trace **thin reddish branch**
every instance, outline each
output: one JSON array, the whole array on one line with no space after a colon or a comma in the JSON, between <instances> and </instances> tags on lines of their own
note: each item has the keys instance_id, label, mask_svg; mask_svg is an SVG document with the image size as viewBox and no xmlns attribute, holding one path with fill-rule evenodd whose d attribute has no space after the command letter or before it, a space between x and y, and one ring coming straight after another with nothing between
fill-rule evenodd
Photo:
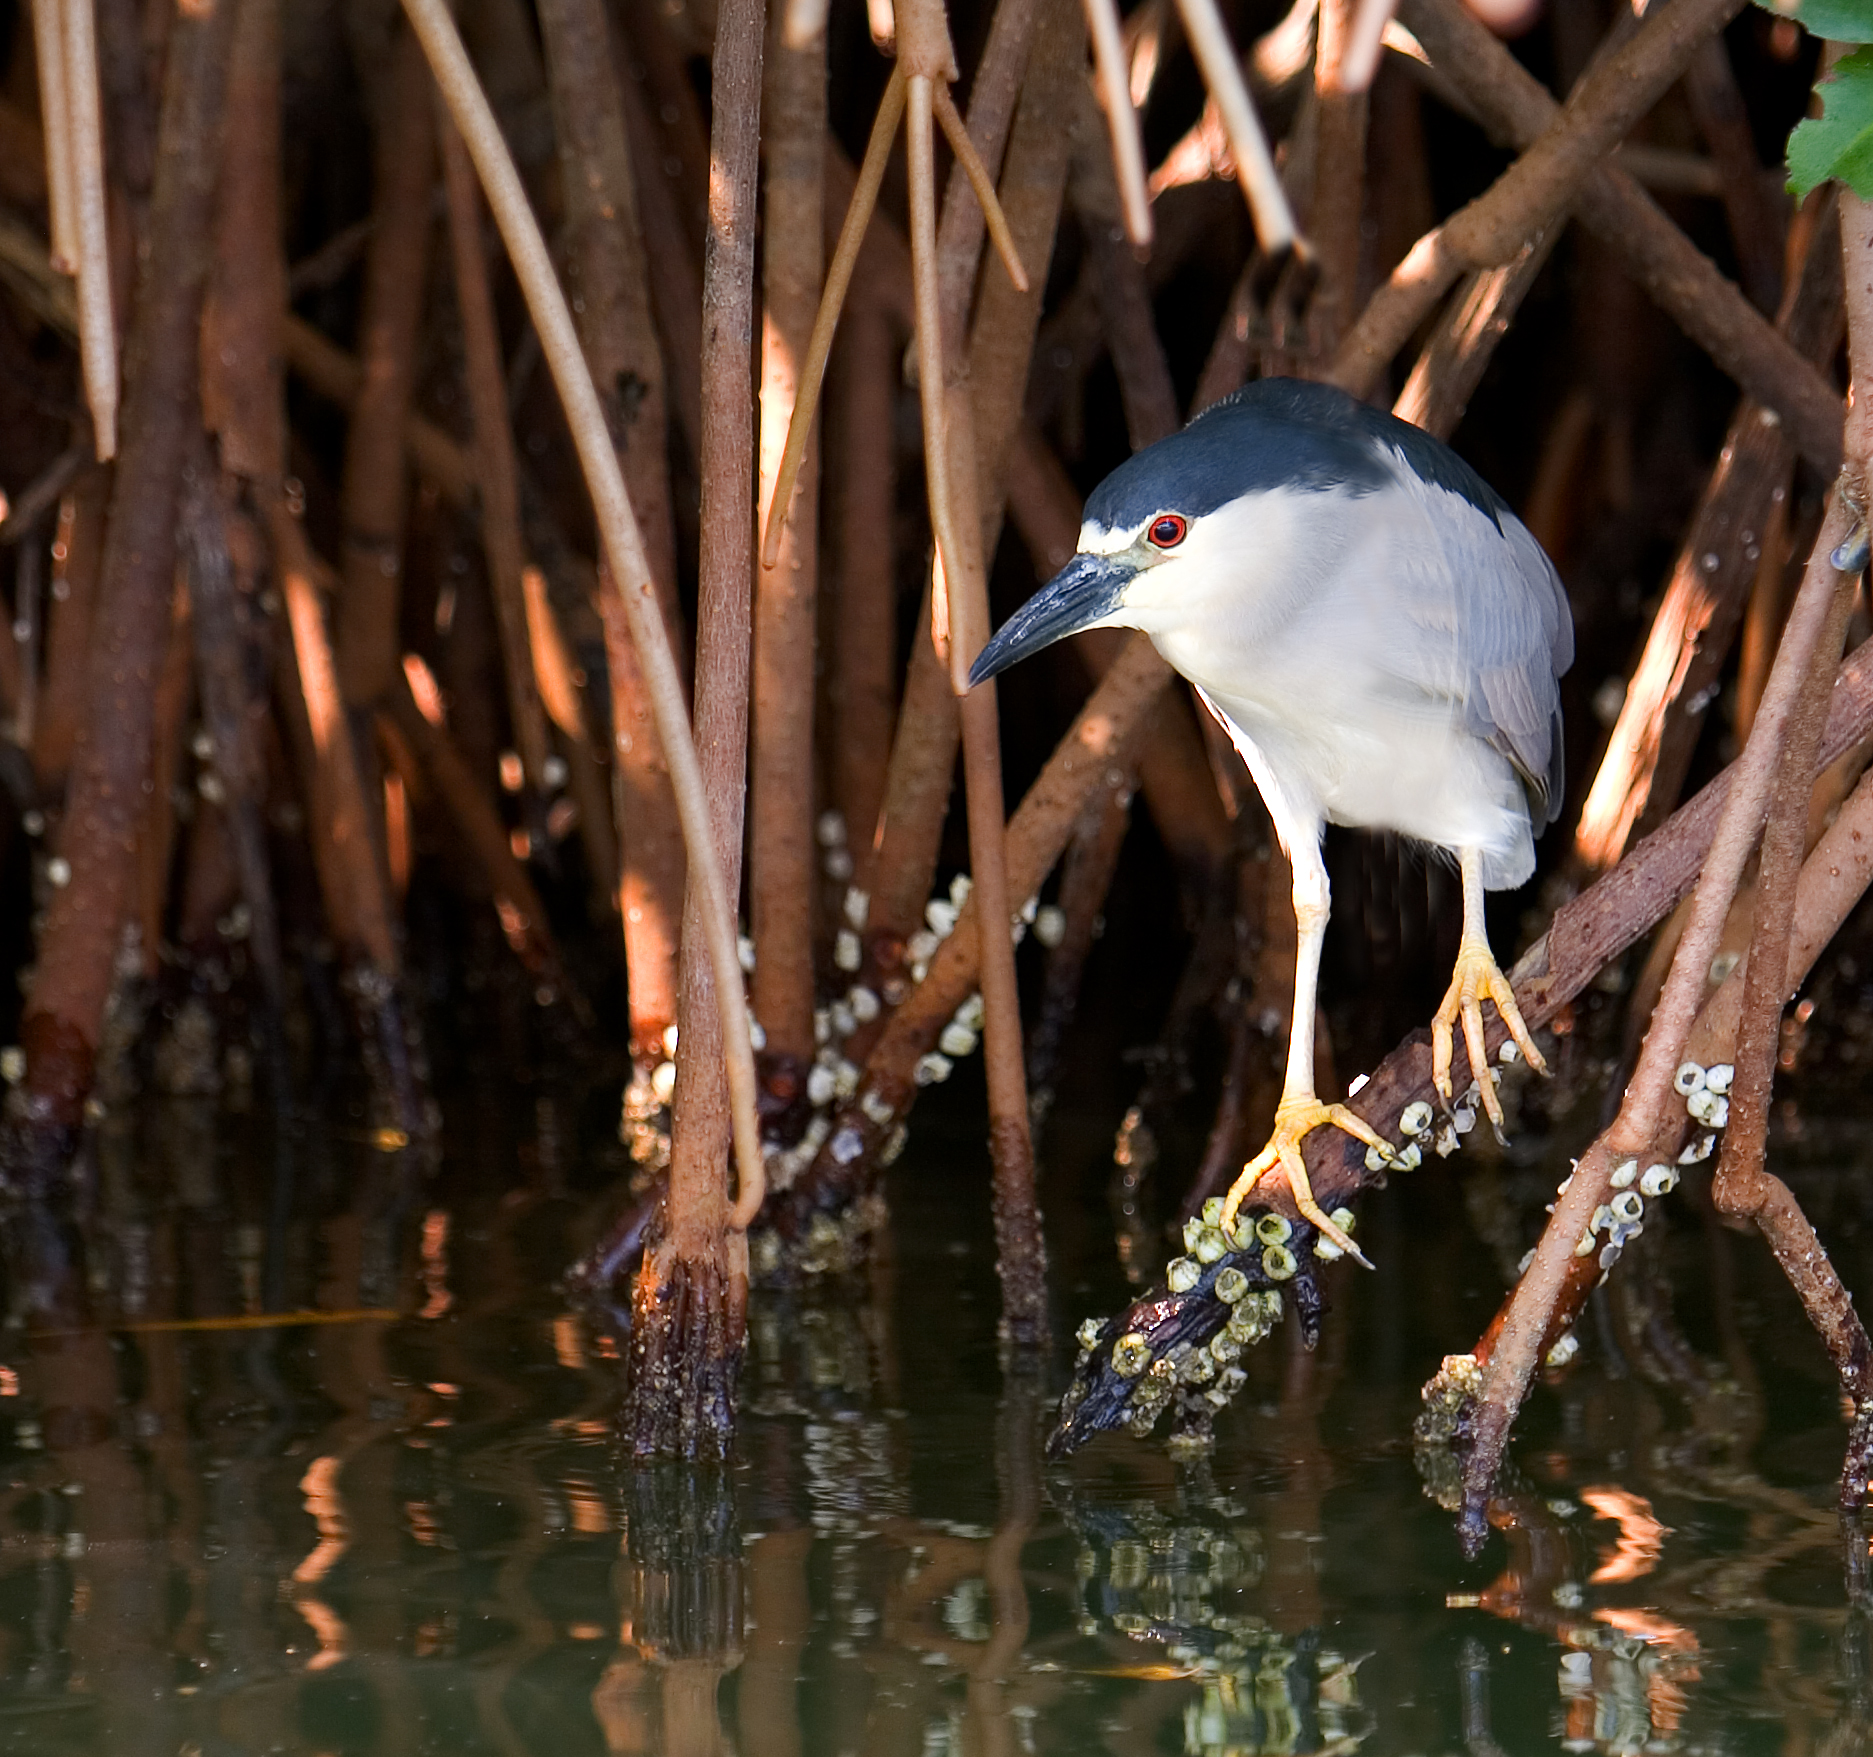
<instances>
[{"instance_id":1,"label":"thin reddish branch","mask_svg":"<svg viewBox=\"0 0 1873 1757\"><path fill-rule=\"evenodd\" d=\"M1651 11L1621 45L1603 56L1570 95L1553 125L1485 192L1420 239L1386 283L1376 290L1333 363L1331 380L1359 395L1372 387L1412 331L1464 270L1496 266L1508 260L1529 235L1550 225L1614 147L1679 76L1698 46L1739 11L1741 0L1692 0Z\"/></svg>"},{"instance_id":2,"label":"thin reddish branch","mask_svg":"<svg viewBox=\"0 0 1873 1757\"><path fill-rule=\"evenodd\" d=\"M482 536L501 649L510 723L526 778L541 798L548 792L545 771L548 749L545 718L535 674L522 578L527 562L522 535L514 442L508 411L506 376L482 232L482 204L465 145L439 102L435 117L446 202L480 500Z\"/></svg>"},{"instance_id":3,"label":"thin reddish branch","mask_svg":"<svg viewBox=\"0 0 1873 1757\"><path fill-rule=\"evenodd\" d=\"M749 815L750 919L756 954L750 997L771 1054L786 1057L803 1073L814 1057L814 709L819 505L819 448L809 442L792 489L792 507L772 561L763 560L755 579L752 727ZM766 168L759 446L761 518L772 524L771 497L786 447L820 295L826 119L826 44L823 31L790 48L777 18L766 60L763 143Z\"/></svg>"},{"instance_id":4,"label":"thin reddish branch","mask_svg":"<svg viewBox=\"0 0 1873 1757\"><path fill-rule=\"evenodd\" d=\"M1771 553L1777 495L1785 495L1794 451L1782 421L1750 399L1733 416L1729 434L1691 522L1576 828L1574 859L1588 871L1604 870L1615 862L1635 834L1642 834L1674 806L1761 558ZM1839 256L1832 222L1815 224L1800 275L1781 319L1784 330L1807 354L1826 359L1838 348L1841 324ZM1751 712L1760 690L1747 692Z\"/></svg>"},{"instance_id":5,"label":"thin reddish branch","mask_svg":"<svg viewBox=\"0 0 1873 1757\"><path fill-rule=\"evenodd\" d=\"M305 789L311 823L310 838L331 930L347 963L363 959L387 977L395 975L399 960L390 902L370 836L371 811L348 726L332 645L318 591L322 565L313 555L296 514L277 493L264 503L276 574L285 607L289 638L288 693L302 702L309 744Z\"/></svg>"},{"instance_id":6,"label":"thin reddish branch","mask_svg":"<svg viewBox=\"0 0 1873 1757\"><path fill-rule=\"evenodd\" d=\"M431 84L421 45L412 32L398 32L379 110L375 158L374 225L367 254L358 350L361 375L346 442L341 499L344 524L343 589L335 630L337 663L348 704L367 707L395 688L400 662L399 616L407 493L404 428L412 400L418 333L425 314L435 159L435 127Z\"/></svg>"},{"instance_id":7,"label":"thin reddish branch","mask_svg":"<svg viewBox=\"0 0 1873 1757\"><path fill-rule=\"evenodd\" d=\"M1840 400L1830 385L1680 230L1626 172L1604 161L1591 171L1574 196L1574 210L1581 223L1618 251L1627 269L1654 300L1745 392L1780 415L1800 453L1830 474L1839 462ZM1561 105L1458 0L1400 0L1400 16L1495 139L1518 148L1529 147L1561 115Z\"/></svg>"},{"instance_id":8,"label":"thin reddish branch","mask_svg":"<svg viewBox=\"0 0 1873 1757\"><path fill-rule=\"evenodd\" d=\"M288 307L288 281L281 207L281 41L279 0L241 0L229 69L228 118L218 199L216 261L204 314L202 390L204 423L219 439L219 461L226 471L273 489L286 470L282 324Z\"/></svg>"}]
</instances>

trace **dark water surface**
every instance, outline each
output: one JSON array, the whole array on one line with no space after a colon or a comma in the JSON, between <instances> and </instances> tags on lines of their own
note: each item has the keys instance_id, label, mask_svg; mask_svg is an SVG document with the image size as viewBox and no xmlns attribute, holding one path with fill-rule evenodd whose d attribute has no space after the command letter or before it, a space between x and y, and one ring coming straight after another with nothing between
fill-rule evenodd
<instances>
[{"instance_id":1,"label":"dark water surface","mask_svg":"<svg viewBox=\"0 0 1873 1757\"><path fill-rule=\"evenodd\" d=\"M0 1386L0 1751L61 1753L741 1753L743 1757L1010 1753L1860 1751L1873 1727L1865 1622L1848 1608L1833 1497L1844 1425L1825 1361L1763 1249L1710 1223L1688 1182L1583 1325L1580 1361L1530 1403L1489 1550L1466 1565L1409 1439L1419 1386L1445 1351L1471 1343L1528 1243L1556 1165L1447 1165L1392 1186L1360 1218L1378 1272L1338 1271L1323 1345L1308 1356L1285 1324L1263 1348L1209 1459L1178 1465L1157 1445L1107 1438L1062 1468L1038 1462L1038 1427L1064 1363L1039 1382L1003 1379L981 1157L967 1121L928 1115L893 1175L894 1248L859 1279L811 1298L756 1297L740 1458L728 1472L629 1471L610 1448L614 1345L569 1308L554 1279L604 1217L605 1168L579 1149L578 1106L528 1089L480 1094L429 1175L342 1133L301 1143L290 1224L269 1226L269 1176L207 1110L172 1103L100 1153L103 1228L13 1227ZM1852 1286L1873 1280L1864 1205L1867 1132L1807 1124L1788 1167ZM1050 1194L1060 1332L1124 1298L1104 1210ZM270 1285L330 1321L271 1328L181 1327L258 1311Z\"/></svg>"}]
</instances>

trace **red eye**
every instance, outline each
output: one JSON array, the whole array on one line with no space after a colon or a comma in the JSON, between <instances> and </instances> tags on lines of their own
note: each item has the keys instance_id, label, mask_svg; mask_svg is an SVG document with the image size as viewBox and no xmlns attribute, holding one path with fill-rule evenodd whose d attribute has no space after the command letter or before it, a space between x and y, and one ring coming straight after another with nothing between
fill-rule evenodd
<instances>
[{"instance_id":1,"label":"red eye","mask_svg":"<svg viewBox=\"0 0 1873 1757\"><path fill-rule=\"evenodd\" d=\"M1152 545L1161 549L1172 549L1183 541L1187 533L1187 522L1181 515L1168 513L1157 516L1148 527L1147 538Z\"/></svg>"}]
</instances>

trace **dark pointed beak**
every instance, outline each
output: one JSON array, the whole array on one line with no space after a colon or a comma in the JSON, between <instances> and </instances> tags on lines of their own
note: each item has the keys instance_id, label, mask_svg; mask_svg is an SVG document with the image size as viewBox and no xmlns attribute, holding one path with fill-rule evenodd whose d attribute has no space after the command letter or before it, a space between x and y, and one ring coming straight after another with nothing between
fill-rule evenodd
<instances>
[{"instance_id":1,"label":"dark pointed beak","mask_svg":"<svg viewBox=\"0 0 1873 1757\"><path fill-rule=\"evenodd\" d=\"M1119 606L1125 587L1135 575L1136 566L1128 556L1080 553L1016 612L981 651L969 674L971 688L1070 634L1098 625Z\"/></svg>"}]
</instances>

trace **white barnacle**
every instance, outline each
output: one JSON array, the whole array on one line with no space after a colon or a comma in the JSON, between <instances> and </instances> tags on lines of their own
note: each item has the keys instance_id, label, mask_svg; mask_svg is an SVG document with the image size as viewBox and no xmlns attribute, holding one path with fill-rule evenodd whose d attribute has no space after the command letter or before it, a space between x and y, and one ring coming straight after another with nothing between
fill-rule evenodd
<instances>
[{"instance_id":1,"label":"white barnacle","mask_svg":"<svg viewBox=\"0 0 1873 1757\"><path fill-rule=\"evenodd\" d=\"M1589 1223L1589 1233L1596 1233L1607 1230L1612 1226L1614 1217L1610 1206L1603 1204L1595 1208Z\"/></svg>"},{"instance_id":2,"label":"white barnacle","mask_svg":"<svg viewBox=\"0 0 1873 1757\"><path fill-rule=\"evenodd\" d=\"M1212 1291L1217 1298L1227 1304L1234 1305L1241 1301L1250 1290L1248 1279L1241 1271L1232 1266L1220 1270L1212 1286Z\"/></svg>"},{"instance_id":3,"label":"white barnacle","mask_svg":"<svg viewBox=\"0 0 1873 1757\"><path fill-rule=\"evenodd\" d=\"M1368 1171L1375 1173L1385 1170L1393 1161L1377 1147L1368 1147L1366 1151L1365 1162Z\"/></svg>"},{"instance_id":4,"label":"white barnacle","mask_svg":"<svg viewBox=\"0 0 1873 1757\"><path fill-rule=\"evenodd\" d=\"M1262 1253L1262 1268L1271 1280L1279 1282L1291 1278L1296 1271L1297 1263L1293 1254L1284 1244L1269 1244Z\"/></svg>"},{"instance_id":5,"label":"white barnacle","mask_svg":"<svg viewBox=\"0 0 1873 1757\"><path fill-rule=\"evenodd\" d=\"M1340 1260L1344 1254L1336 1243L1326 1235L1322 1234L1316 1238L1314 1245L1314 1254L1320 1261L1331 1262Z\"/></svg>"},{"instance_id":6,"label":"white barnacle","mask_svg":"<svg viewBox=\"0 0 1873 1757\"><path fill-rule=\"evenodd\" d=\"M1705 1083L1707 1090L1720 1095L1725 1095L1730 1091L1734 1076L1734 1064L1716 1064L1707 1069Z\"/></svg>"},{"instance_id":7,"label":"white barnacle","mask_svg":"<svg viewBox=\"0 0 1873 1757\"><path fill-rule=\"evenodd\" d=\"M1595 1247L1594 1233L1590 1230L1583 1233L1572 1254L1577 1258L1584 1258L1592 1254Z\"/></svg>"},{"instance_id":8,"label":"white barnacle","mask_svg":"<svg viewBox=\"0 0 1873 1757\"><path fill-rule=\"evenodd\" d=\"M820 814L816 822L816 839L822 848L842 847L847 841L847 829L843 813L835 809L828 809Z\"/></svg>"},{"instance_id":9,"label":"white barnacle","mask_svg":"<svg viewBox=\"0 0 1873 1757\"><path fill-rule=\"evenodd\" d=\"M843 897L842 910L847 925L860 932L866 927L869 913L869 893L857 887L848 887Z\"/></svg>"},{"instance_id":10,"label":"white barnacle","mask_svg":"<svg viewBox=\"0 0 1873 1757\"><path fill-rule=\"evenodd\" d=\"M1474 1129L1476 1121L1476 1110L1472 1105L1460 1104L1452 1111L1451 1125L1459 1135L1467 1134Z\"/></svg>"},{"instance_id":11,"label":"white barnacle","mask_svg":"<svg viewBox=\"0 0 1873 1757\"><path fill-rule=\"evenodd\" d=\"M1446 1158L1456 1153L1460 1148L1461 1143L1454 1126L1447 1124L1435 1135L1434 1150L1438 1156Z\"/></svg>"},{"instance_id":12,"label":"white barnacle","mask_svg":"<svg viewBox=\"0 0 1873 1757\"><path fill-rule=\"evenodd\" d=\"M985 1008L980 993L974 993L969 996L956 1011L953 1021L964 1028L979 1034L985 1021Z\"/></svg>"},{"instance_id":13,"label":"white barnacle","mask_svg":"<svg viewBox=\"0 0 1873 1757\"><path fill-rule=\"evenodd\" d=\"M832 1004L829 1011L834 1036L841 1040L849 1036L856 1030L858 1018L846 1001L837 1001Z\"/></svg>"},{"instance_id":14,"label":"white barnacle","mask_svg":"<svg viewBox=\"0 0 1873 1757\"><path fill-rule=\"evenodd\" d=\"M941 939L937 934L927 929L922 929L912 934L906 943L906 955L913 964L926 963L934 956L941 944Z\"/></svg>"},{"instance_id":15,"label":"white barnacle","mask_svg":"<svg viewBox=\"0 0 1873 1757\"><path fill-rule=\"evenodd\" d=\"M933 898L926 905L925 920L929 928L940 939L947 938L954 929L959 910L947 900Z\"/></svg>"},{"instance_id":16,"label":"white barnacle","mask_svg":"<svg viewBox=\"0 0 1873 1757\"><path fill-rule=\"evenodd\" d=\"M651 1086L653 1093L660 1104L666 1105L670 1103L676 1079L676 1068L673 1061L666 1060L658 1064L651 1076Z\"/></svg>"},{"instance_id":17,"label":"white barnacle","mask_svg":"<svg viewBox=\"0 0 1873 1757\"><path fill-rule=\"evenodd\" d=\"M973 887L972 877L965 873L959 873L952 879L949 889L949 899L953 907L960 912L967 900Z\"/></svg>"},{"instance_id":18,"label":"white barnacle","mask_svg":"<svg viewBox=\"0 0 1873 1757\"><path fill-rule=\"evenodd\" d=\"M1575 1358L1579 1351L1580 1344L1574 1333L1570 1331L1561 1336L1548 1351L1545 1358L1548 1365L1557 1368L1565 1366Z\"/></svg>"},{"instance_id":19,"label":"white barnacle","mask_svg":"<svg viewBox=\"0 0 1873 1757\"><path fill-rule=\"evenodd\" d=\"M879 997L872 989L863 985L854 985L847 994L846 1003L857 1022L868 1023L876 1019L881 1009Z\"/></svg>"},{"instance_id":20,"label":"white barnacle","mask_svg":"<svg viewBox=\"0 0 1873 1757\"><path fill-rule=\"evenodd\" d=\"M838 933L835 940L833 959L835 966L842 971L849 973L857 971L862 964L862 947L858 935L849 928L843 928Z\"/></svg>"},{"instance_id":21,"label":"white barnacle","mask_svg":"<svg viewBox=\"0 0 1873 1757\"><path fill-rule=\"evenodd\" d=\"M1519 1058L1520 1052L1519 1047L1513 1038L1504 1040L1498 1051L1498 1061L1504 1065L1513 1065Z\"/></svg>"},{"instance_id":22,"label":"white barnacle","mask_svg":"<svg viewBox=\"0 0 1873 1757\"><path fill-rule=\"evenodd\" d=\"M748 935L738 935L737 942L738 960L744 972L752 972L756 964L756 949L753 941Z\"/></svg>"},{"instance_id":23,"label":"white barnacle","mask_svg":"<svg viewBox=\"0 0 1873 1757\"><path fill-rule=\"evenodd\" d=\"M1350 1235L1356 1229L1357 1217L1351 1208L1340 1206L1331 1211L1330 1219L1341 1231Z\"/></svg>"},{"instance_id":24,"label":"white barnacle","mask_svg":"<svg viewBox=\"0 0 1873 1757\"><path fill-rule=\"evenodd\" d=\"M1407 1144L1395 1154L1392 1163L1394 1168L1405 1171L1415 1170L1422 1162L1422 1152L1416 1141Z\"/></svg>"},{"instance_id":25,"label":"white barnacle","mask_svg":"<svg viewBox=\"0 0 1873 1757\"><path fill-rule=\"evenodd\" d=\"M832 1033L831 1014L829 1007L815 1008L813 1019L815 1044L824 1045L830 1041Z\"/></svg>"},{"instance_id":26,"label":"white barnacle","mask_svg":"<svg viewBox=\"0 0 1873 1757\"><path fill-rule=\"evenodd\" d=\"M1043 947L1050 949L1057 947L1064 940L1067 923L1065 912L1056 905L1049 904L1039 908L1034 921L1034 930L1036 938Z\"/></svg>"},{"instance_id":27,"label":"white barnacle","mask_svg":"<svg viewBox=\"0 0 1873 1757\"><path fill-rule=\"evenodd\" d=\"M1619 1242L1611 1241L1601 1249L1598 1260L1599 1266L1603 1272L1608 1271L1618 1262L1623 1249Z\"/></svg>"},{"instance_id":28,"label":"white barnacle","mask_svg":"<svg viewBox=\"0 0 1873 1757\"><path fill-rule=\"evenodd\" d=\"M832 1101L836 1092L836 1076L830 1068L816 1063L809 1071L806 1089L809 1102L816 1108L823 1107Z\"/></svg>"},{"instance_id":29,"label":"white barnacle","mask_svg":"<svg viewBox=\"0 0 1873 1757\"><path fill-rule=\"evenodd\" d=\"M1675 1189L1679 1181L1679 1174L1674 1166L1661 1163L1648 1167L1642 1175L1638 1186L1647 1197L1660 1197Z\"/></svg>"},{"instance_id":30,"label":"white barnacle","mask_svg":"<svg viewBox=\"0 0 1873 1757\"><path fill-rule=\"evenodd\" d=\"M959 1059L974 1053L978 1041L976 1033L957 1022L953 1021L944 1028L939 1038L939 1048L945 1055Z\"/></svg>"},{"instance_id":31,"label":"white barnacle","mask_svg":"<svg viewBox=\"0 0 1873 1757\"><path fill-rule=\"evenodd\" d=\"M1673 1082L1674 1091L1687 1098L1706 1087L1706 1071L1701 1065L1687 1060L1676 1071Z\"/></svg>"},{"instance_id":32,"label":"white barnacle","mask_svg":"<svg viewBox=\"0 0 1873 1757\"><path fill-rule=\"evenodd\" d=\"M1080 1325L1076 1334L1076 1340L1082 1351L1090 1352L1097 1346L1104 1329L1103 1321L1094 1317L1088 1317Z\"/></svg>"},{"instance_id":33,"label":"white barnacle","mask_svg":"<svg viewBox=\"0 0 1873 1757\"><path fill-rule=\"evenodd\" d=\"M1705 1132L1695 1137L1679 1154L1678 1161L1681 1165L1700 1163L1709 1157L1715 1146L1715 1135Z\"/></svg>"},{"instance_id":34,"label":"white barnacle","mask_svg":"<svg viewBox=\"0 0 1873 1757\"><path fill-rule=\"evenodd\" d=\"M1722 1128L1727 1124L1728 1102L1727 1098L1712 1092L1706 1088L1692 1094L1687 1101L1687 1109L1694 1120L1713 1128Z\"/></svg>"},{"instance_id":35,"label":"white barnacle","mask_svg":"<svg viewBox=\"0 0 1873 1757\"><path fill-rule=\"evenodd\" d=\"M1199 1262L1208 1265L1218 1261L1229 1252L1230 1246L1223 1233L1215 1226L1204 1226L1200 1231L1194 1253Z\"/></svg>"},{"instance_id":36,"label":"white barnacle","mask_svg":"<svg viewBox=\"0 0 1873 1757\"><path fill-rule=\"evenodd\" d=\"M914 1080L919 1087L940 1083L948 1079L953 1069L952 1060L939 1052L930 1052L919 1058L914 1071Z\"/></svg>"},{"instance_id":37,"label":"white barnacle","mask_svg":"<svg viewBox=\"0 0 1873 1757\"><path fill-rule=\"evenodd\" d=\"M1611 1187L1616 1190L1627 1190L1637 1180L1639 1167L1636 1159L1627 1159L1616 1166L1610 1177Z\"/></svg>"},{"instance_id":38,"label":"white barnacle","mask_svg":"<svg viewBox=\"0 0 1873 1757\"><path fill-rule=\"evenodd\" d=\"M1625 1190L1616 1197L1611 1205L1612 1216L1623 1226L1629 1226L1644 1219L1644 1200L1636 1190Z\"/></svg>"},{"instance_id":39,"label":"white barnacle","mask_svg":"<svg viewBox=\"0 0 1873 1757\"><path fill-rule=\"evenodd\" d=\"M1190 1292L1200 1281L1203 1271L1202 1266L1191 1257L1179 1256L1171 1260L1166 1266L1165 1279L1168 1290L1176 1295Z\"/></svg>"},{"instance_id":40,"label":"white barnacle","mask_svg":"<svg viewBox=\"0 0 1873 1757\"><path fill-rule=\"evenodd\" d=\"M1286 1218L1278 1214L1270 1212L1259 1217L1255 1225L1255 1237L1264 1245L1285 1244L1292 1235L1292 1225Z\"/></svg>"},{"instance_id":41,"label":"white barnacle","mask_svg":"<svg viewBox=\"0 0 1873 1757\"><path fill-rule=\"evenodd\" d=\"M857 1065L849 1060L841 1058L833 1069L835 1095L842 1100L849 1099L857 1092L861 1077L861 1071Z\"/></svg>"},{"instance_id":42,"label":"white barnacle","mask_svg":"<svg viewBox=\"0 0 1873 1757\"><path fill-rule=\"evenodd\" d=\"M1535 1257L1536 1251L1532 1248L1526 1251L1518 1263L1516 1271L1517 1280L1526 1274Z\"/></svg>"},{"instance_id":43,"label":"white barnacle","mask_svg":"<svg viewBox=\"0 0 1873 1757\"><path fill-rule=\"evenodd\" d=\"M1182 1231L1182 1238L1185 1250L1193 1253L1204 1232L1206 1221L1202 1216L1193 1216L1185 1221ZM1220 1202L1217 1211L1220 1213Z\"/></svg>"},{"instance_id":44,"label":"white barnacle","mask_svg":"<svg viewBox=\"0 0 1873 1757\"><path fill-rule=\"evenodd\" d=\"M878 1127L887 1126L894 1118L895 1113L892 1106L876 1091L868 1089L860 1096L859 1107L868 1120Z\"/></svg>"},{"instance_id":45,"label":"white barnacle","mask_svg":"<svg viewBox=\"0 0 1873 1757\"><path fill-rule=\"evenodd\" d=\"M1420 1099L1405 1107L1399 1119L1399 1126L1403 1133L1413 1136L1422 1136L1430 1130L1434 1114L1431 1105Z\"/></svg>"}]
</instances>

